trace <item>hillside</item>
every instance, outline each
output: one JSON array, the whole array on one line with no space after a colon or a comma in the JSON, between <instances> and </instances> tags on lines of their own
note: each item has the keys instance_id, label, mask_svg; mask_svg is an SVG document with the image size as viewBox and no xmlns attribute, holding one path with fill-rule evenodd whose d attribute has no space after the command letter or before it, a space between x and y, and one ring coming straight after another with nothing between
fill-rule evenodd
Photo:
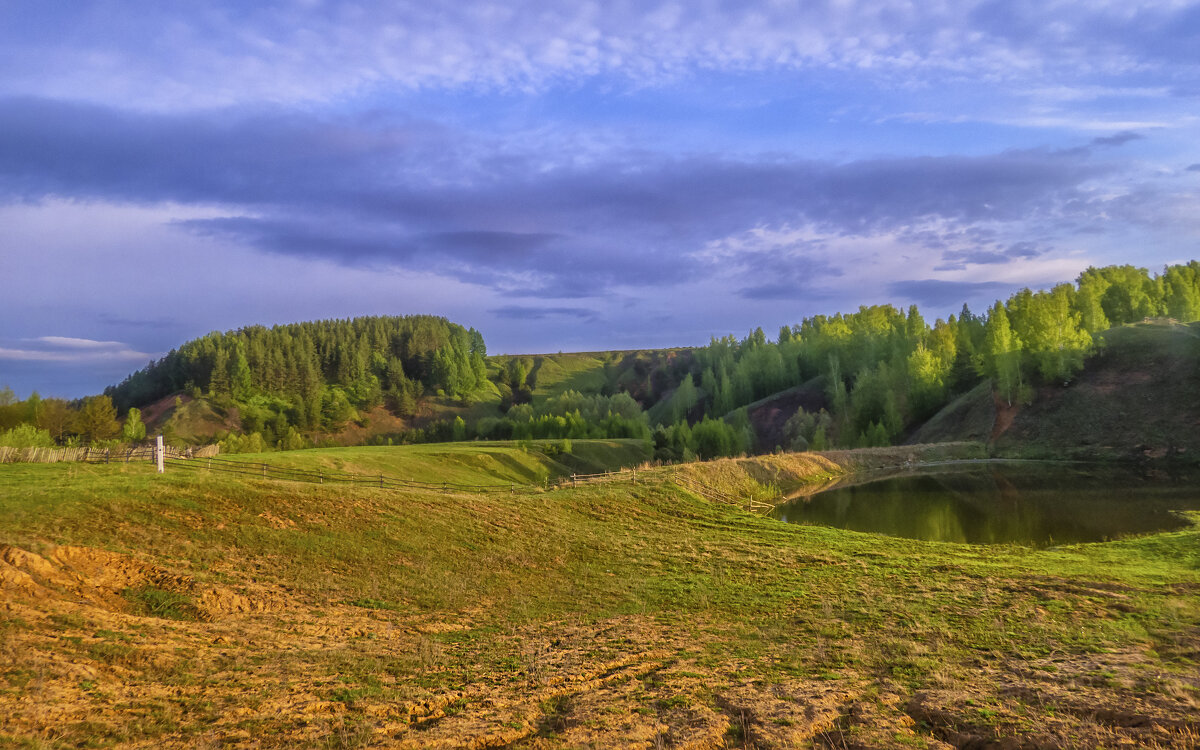
<instances>
[{"instance_id":1,"label":"hillside","mask_svg":"<svg viewBox=\"0 0 1200 750\"><path fill-rule=\"evenodd\" d=\"M0 745L20 747L510 747L660 747L725 748L1189 746L1200 733L1195 634L1200 626L1200 535L1195 528L1120 542L1045 550L936 544L780 523L703 500L660 479L485 495L270 481L202 469L156 475L147 464L0 466ZM336 467L497 483L540 472L543 459L518 447L465 445L278 452L262 458L299 467ZM801 459L698 465L693 470L736 489L739 483L843 472L860 458L806 453ZM909 451L892 449L860 460L892 461Z\"/></svg>"},{"instance_id":2,"label":"hillside","mask_svg":"<svg viewBox=\"0 0 1200 750\"><path fill-rule=\"evenodd\" d=\"M488 357L489 375L494 381L507 384L510 363L521 362L527 372L528 398L536 407L567 391L575 391L587 394L610 394L624 391L648 408L670 394L691 364L690 350L679 348L525 355L503 355Z\"/></svg>"},{"instance_id":3,"label":"hillside","mask_svg":"<svg viewBox=\"0 0 1200 750\"><path fill-rule=\"evenodd\" d=\"M985 387L977 388L950 405L913 434L911 442L936 442L950 440L978 440L985 431L993 452L1001 456L1041 458L1174 458L1192 461L1200 460L1200 324L1183 325L1166 320L1117 327L1101 334L1099 352L1087 359L1082 370L1067 384L1044 385L1036 389L1032 404L1008 404Z\"/></svg>"},{"instance_id":4,"label":"hillside","mask_svg":"<svg viewBox=\"0 0 1200 750\"><path fill-rule=\"evenodd\" d=\"M429 316L374 317L249 327L192 340L98 396L71 403L32 395L23 402L0 390L0 444L20 448L83 444L115 447L160 432L176 447L218 441L226 453L300 449L316 446L385 445L492 440L638 439L652 443L655 461L674 462L796 449L861 448L944 441L987 441L1000 456L1188 457L1198 455L1193 418L1196 328L1177 323L1141 324L1148 320L1196 321L1200 316L1200 263L1194 261L1153 274L1130 265L1088 269L1075 281L1044 290L1022 289L980 316L967 309L929 324L915 304L905 310L886 304L859 307L855 312L813 316L781 329L773 340L759 327L741 339L729 335L692 348L487 357L482 333Z\"/></svg>"}]
</instances>

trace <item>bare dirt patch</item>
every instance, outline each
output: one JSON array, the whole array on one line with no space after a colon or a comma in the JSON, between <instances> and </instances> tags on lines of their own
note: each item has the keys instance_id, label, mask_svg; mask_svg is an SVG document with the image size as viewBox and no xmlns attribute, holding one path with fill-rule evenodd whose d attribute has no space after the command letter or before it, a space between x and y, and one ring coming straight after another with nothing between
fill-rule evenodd
<instances>
[{"instance_id":1,"label":"bare dirt patch","mask_svg":"<svg viewBox=\"0 0 1200 750\"><path fill-rule=\"evenodd\" d=\"M380 609L302 597L287 589L260 583L218 584L105 550L48 546L39 553L7 545L0 552L0 696L0 735L64 745L281 747L520 748L596 747L685 748L931 748L1196 747L1200 732L1200 677L1168 672L1145 649L1108 653L1055 653L1036 659L981 658L976 666L943 668L915 688L876 671L869 660L831 672L774 670L772 650L753 658L732 654L736 639L715 622L679 622L629 615L588 622L547 622L497 630L484 604L467 612L422 612L408 606ZM175 621L132 612L120 591L147 584L190 596L203 617ZM1047 577L1030 582L1040 596L1102 594L1113 601L1129 592L1100 582L1074 582ZM813 651L813 665L830 657Z\"/></svg>"}]
</instances>

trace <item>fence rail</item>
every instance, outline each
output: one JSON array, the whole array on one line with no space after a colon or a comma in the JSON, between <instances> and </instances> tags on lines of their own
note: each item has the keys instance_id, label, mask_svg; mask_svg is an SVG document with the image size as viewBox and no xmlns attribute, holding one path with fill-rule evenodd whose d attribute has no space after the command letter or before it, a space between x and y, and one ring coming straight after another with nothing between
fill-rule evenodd
<instances>
[{"instance_id":1,"label":"fence rail","mask_svg":"<svg viewBox=\"0 0 1200 750\"><path fill-rule=\"evenodd\" d=\"M84 447L50 448L22 448L0 447L0 463L16 463L20 462L39 463L74 462L101 463L111 463L139 461L153 461L155 457L153 444L112 448ZM167 457L205 457L219 455L219 446L212 445L199 448L182 450L166 447Z\"/></svg>"},{"instance_id":2,"label":"fence rail","mask_svg":"<svg viewBox=\"0 0 1200 750\"><path fill-rule=\"evenodd\" d=\"M770 511L775 506L750 497L740 498L707 486L674 472L671 478L673 482L682 488L707 499L724 504L742 508L751 513L764 513Z\"/></svg>"},{"instance_id":3,"label":"fence rail","mask_svg":"<svg viewBox=\"0 0 1200 750\"><path fill-rule=\"evenodd\" d=\"M556 484L557 487L571 486L576 487L582 484L629 481L636 484L639 480L639 471L635 469L620 469L622 470L588 474L573 474L569 477L560 478ZM652 474L644 469L641 472L641 480L645 482Z\"/></svg>"},{"instance_id":4,"label":"fence rail","mask_svg":"<svg viewBox=\"0 0 1200 750\"><path fill-rule=\"evenodd\" d=\"M300 469L219 457L219 446L182 450L165 447L164 462L166 466L191 472L212 471L263 479L395 489L408 489L460 493L478 493L530 491L542 486L515 483L476 485L447 482L428 482L379 474L366 474L324 469ZM682 488L707 499L755 513L769 512L773 505L751 498L740 498L715 489L672 471L665 475L663 470L625 469L591 474L576 474L559 479L555 487L577 487L583 484L626 482L636 483L667 479ZM47 463L69 461L96 463L123 463L155 460L155 448L152 444L125 448L16 448L0 447L0 463L29 462Z\"/></svg>"}]
</instances>

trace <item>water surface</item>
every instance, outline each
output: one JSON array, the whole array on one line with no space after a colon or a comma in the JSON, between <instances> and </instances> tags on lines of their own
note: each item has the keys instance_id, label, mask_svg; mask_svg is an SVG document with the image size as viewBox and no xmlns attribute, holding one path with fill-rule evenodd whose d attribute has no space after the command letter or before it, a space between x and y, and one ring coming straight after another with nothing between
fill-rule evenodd
<instances>
[{"instance_id":1,"label":"water surface","mask_svg":"<svg viewBox=\"0 0 1200 750\"><path fill-rule=\"evenodd\" d=\"M835 486L806 498L795 498L776 507L772 515L785 522L813 524L916 539L981 544L1013 543L1041 547L1072 543L1101 541L1183 527L1189 523L1177 510L1200 510L1200 478L1194 474L1171 476L1160 470L1150 474L1136 469L1096 465L1031 462L966 462L923 469L915 473Z\"/></svg>"}]
</instances>

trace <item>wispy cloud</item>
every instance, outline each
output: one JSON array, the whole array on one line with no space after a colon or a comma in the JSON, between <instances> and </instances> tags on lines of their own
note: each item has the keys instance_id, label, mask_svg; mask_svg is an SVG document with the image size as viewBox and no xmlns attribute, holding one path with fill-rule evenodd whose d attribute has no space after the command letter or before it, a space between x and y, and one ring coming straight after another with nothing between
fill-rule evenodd
<instances>
[{"instance_id":1,"label":"wispy cloud","mask_svg":"<svg viewBox=\"0 0 1200 750\"><path fill-rule=\"evenodd\" d=\"M520 320L541 320L557 317L565 317L583 320L592 320L598 318L598 313L591 309L579 307L545 307L521 305L509 305L488 310L490 313L502 318Z\"/></svg>"},{"instance_id":2,"label":"wispy cloud","mask_svg":"<svg viewBox=\"0 0 1200 750\"><path fill-rule=\"evenodd\" d=\"M99 341L71 337L45 336L26 341L24 347L18 344L19 348L7 347L0 347L0 360L86 365L86 364L123 362L144 364L159 355L134 350L127 344L115 341Z\"/></svg>"},{"instance_id":3,"label":"wispy cloud","mask_svg":"<svg viewBox=\"0 0 1200 750\"><path fill-rule=\"evenodd\" d=\"M1011 286L1000 282L973 282L930 279L918 279L893 282L887 287L890 293L904 299L913 301L924 307L937 309L955 305L982 296L999 298L1011 290Z\"/></svg>"},{"instance_id":4,"label":"wispy cloud","mask_svg":"<svg viewBox=\"0 0 1200 750\"><path fill-rule=\"evenodd\" d=\"M0 83L6 91L128 102L144 107L219 106L248 102L330 101L390 87L483 87L526 92L606 74L636 85L660 85L704 70L827 69L913 79L921 75L1025 84L1026 88L1095 91L1148 88L1135 80L1129 84L1093 83L1095 76L1144 75L1148 69L1174 69L1182 81L1195 69L1195 7L1168 3L1078 5L977 2L912 4L901 0L857 0L841 3L717 3L682 5L664 1L628 5L472 0L430 8L414 1L373 0L352 4L307 3L170 5L146 2L68 7L46 2L11 9L0 37ZM1066 76L1074 86L1047 84Z\"/></svg>"}]
</instances>

